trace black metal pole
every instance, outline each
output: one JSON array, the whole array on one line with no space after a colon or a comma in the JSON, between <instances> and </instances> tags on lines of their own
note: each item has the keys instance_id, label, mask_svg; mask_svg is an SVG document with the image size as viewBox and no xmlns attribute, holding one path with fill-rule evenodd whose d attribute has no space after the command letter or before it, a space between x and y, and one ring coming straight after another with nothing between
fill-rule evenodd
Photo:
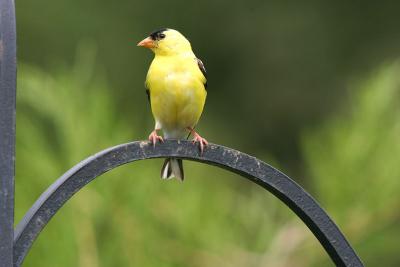
<instances>
[{"instance_id":1,"label":"black metal pole","mask_svg":"<svg viewBox=\"0 0 400 267\"><path fill-rule=\"evenodd\" d=\"M14 167L15 159L15 127L16 95L16 41L14 4L13 0L0 0L0 267L8 267L13 266L13 240L14 208L14 177L15 171Z\"/></svg>"}]
</instances>

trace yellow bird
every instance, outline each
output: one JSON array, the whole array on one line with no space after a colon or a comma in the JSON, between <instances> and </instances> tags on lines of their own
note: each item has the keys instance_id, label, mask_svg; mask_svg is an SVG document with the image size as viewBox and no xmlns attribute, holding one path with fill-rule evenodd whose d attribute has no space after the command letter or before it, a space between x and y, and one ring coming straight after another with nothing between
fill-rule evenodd
<instances>
[{"instance_id":1,"label":"yellow bird","mask_svg":"<svg viewBox=\"0 0 400 267\"><path fill-rule=\"evenodd\" d=\"M157 134L157 130L162 130L165 139L183 139L187 137L188 133L194 136L193 142L199 142L201 154L208 142L197 133L194 129L199 120L203 110L207 94L206 89L207 85L205 68L201 60L196 57L192 50L190 42L178 31L171 29L161 29L152 33L146 38L138 43L138 46L149 48L154 52L155 56L148 71L145 84L147 89L146 91L150 102L151 108L155 121L155 127L149 136L149 140L155 145L157 141L163 142L163 138ZM161 178L166 179L175 177L183 181L184 177L183 167L181 159L167 158L164 163L161 172Z\"/></svg>"}]
</instances>

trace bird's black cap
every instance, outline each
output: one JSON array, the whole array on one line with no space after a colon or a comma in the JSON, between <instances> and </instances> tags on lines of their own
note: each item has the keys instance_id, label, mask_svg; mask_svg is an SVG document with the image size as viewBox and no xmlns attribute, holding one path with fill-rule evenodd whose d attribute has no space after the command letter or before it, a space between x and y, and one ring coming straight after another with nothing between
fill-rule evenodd
<instances>
[{"instance_id":1,"label":"bird's black cap","mask_svg":"<svg viewBox=\"0 0 400 267\"><path fill-rule=\"evenodd\" d=\"M152 40L159 40L163 38L162 36L163 36L162 34L163 32L168 30L168 28L163 28L158 30L157 30L153 32L149 35Z\"/></svg>"}]
</instances>

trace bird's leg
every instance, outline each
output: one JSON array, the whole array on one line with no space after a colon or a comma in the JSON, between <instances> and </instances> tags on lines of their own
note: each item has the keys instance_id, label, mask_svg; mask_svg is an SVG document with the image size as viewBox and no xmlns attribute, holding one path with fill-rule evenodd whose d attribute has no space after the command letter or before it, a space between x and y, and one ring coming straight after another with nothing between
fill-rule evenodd
<instances>
[{"instance_id":1,"label":"bird's leg","mask_svg":"<svg viewBox=\"0 0 400 267\"><path fill-rule=\"evenodd\" d=\"M157 141L163 142L164 141L162 137L157 134L157 130L160 130L158 129L154 129L150 134L148 138L149 140L153 145L154 148Z\"/></svg>"},{"instance_id":2,"label":"bird's leg","mask_svg":"<svg viewBox=\"0 0 400 267\"><path fill-rule=\"evenodd\" d=\"M187 127L187 128L193 136L194 137L192 141L194 143L199 142L200 150L201 154L203 154L204 148L204 147L208 145L208 144L207 140L201 137L193 128L189 127Z\"/></svg>"}]
</instances>

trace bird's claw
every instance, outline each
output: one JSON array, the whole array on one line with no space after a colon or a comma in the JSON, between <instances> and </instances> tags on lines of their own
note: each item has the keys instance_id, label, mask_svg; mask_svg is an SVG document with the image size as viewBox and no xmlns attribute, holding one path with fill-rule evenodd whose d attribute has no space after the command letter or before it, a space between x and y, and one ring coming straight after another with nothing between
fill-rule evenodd
<instances>
[{"instance_id":1,"label":"bird's claw","mask_svg":"<svg viewBox=\"0 0 400 267\"><path fill-rule=\"evenodd\" d=\"M195 133L194 134L194 139L193 137L192 143L194 143L198 142L200 147L200 152L202 156L204 149L204 147L208 145L208 141L204 138L202 138L199 134Z\"/></svg>"},{"instance_id":2,"label":"bird's claw","mask_svg":"<svg viewBox=\"0 0 400 267\"><path fill-rule=\"evenodd\" d=\"M162 136L157 135L157 131L155 129L149 136L148 140L149 138L149 140L153 145L154 148L155 146L157 142L157 141L164 142L164 138L163 140Z\"/></svg>"}]
</instances>

